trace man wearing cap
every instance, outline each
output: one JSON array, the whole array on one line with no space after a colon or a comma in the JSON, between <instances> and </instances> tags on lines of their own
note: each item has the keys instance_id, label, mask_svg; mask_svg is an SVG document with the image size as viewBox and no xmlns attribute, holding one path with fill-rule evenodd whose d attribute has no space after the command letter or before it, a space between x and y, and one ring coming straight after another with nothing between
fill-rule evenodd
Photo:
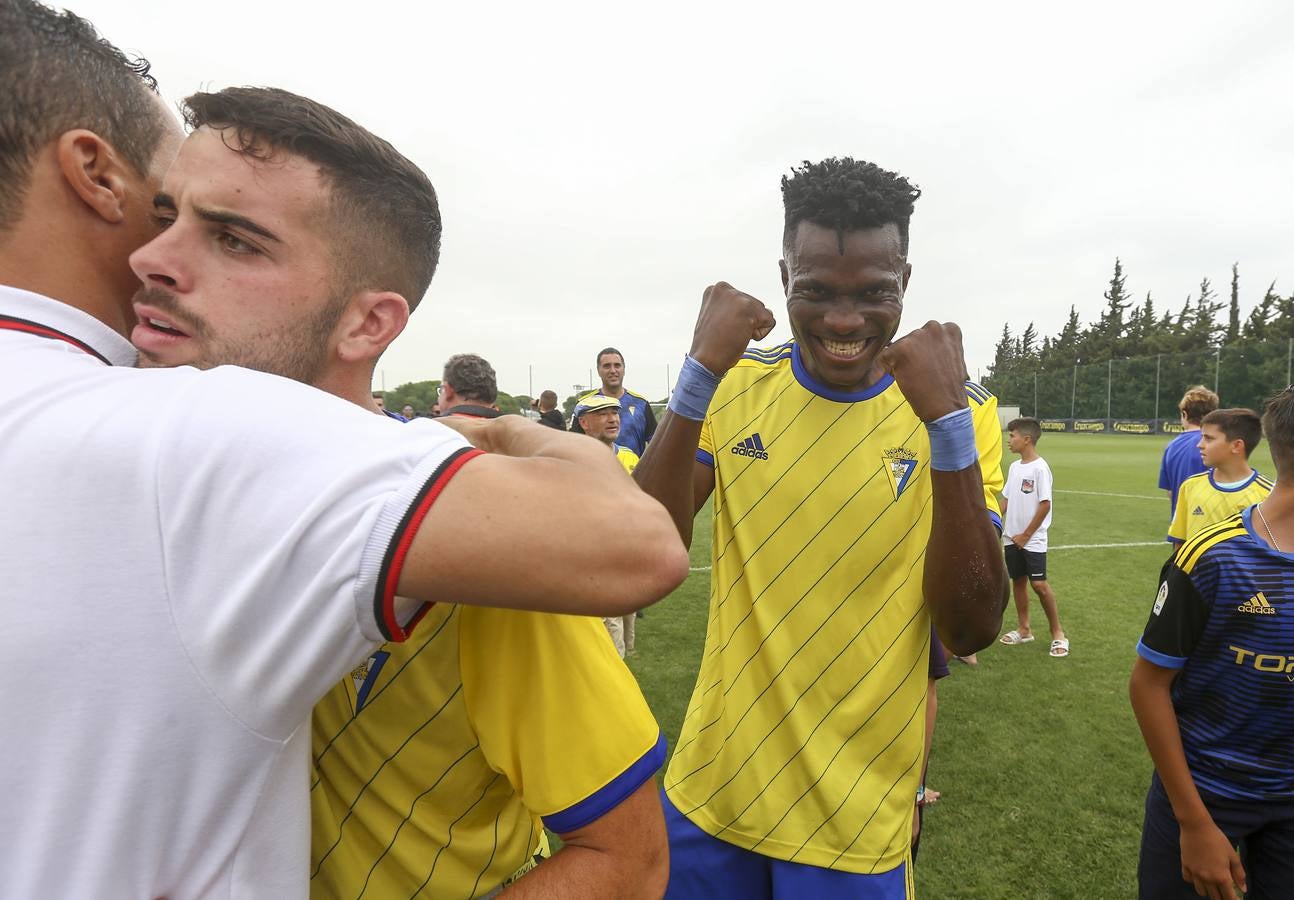
<instances>
[{"instance_id":1,"label":"man wearing cap","mask_svg":"<svg viewBox=\"0 0 1294 900\"><path fill-rule=\"evenodd\" d=\"M623 355L616 348L608 347L599 352L597 359L597 369L602 382L601 388L579 398L577 407L592 397L603 396L617 399L621 408L621 425L619 443L639 456L643 454L656 429L656 420L649 401L645 397L624 389L623 382L625 367ZM583 432L577 415L570 426L573 432Z\"/></svg>"},{"instance_id":2,"label":"man wearing cap","mask_svg":"<svg viewBox=\"0 0 1294 900\"><path fill-rule=\"evenodd\" d=\"M575 425L584 433L599 440L608 445L627 472L632 473L639 460L638 455L628 448L618 444L616 439L621 433L621 401L609 396L594 394L586 397L577 404L574 417ZM624 615L604 618L604 622L621 657L635 650L636 612Z\"/></svg>"}]
</instances>

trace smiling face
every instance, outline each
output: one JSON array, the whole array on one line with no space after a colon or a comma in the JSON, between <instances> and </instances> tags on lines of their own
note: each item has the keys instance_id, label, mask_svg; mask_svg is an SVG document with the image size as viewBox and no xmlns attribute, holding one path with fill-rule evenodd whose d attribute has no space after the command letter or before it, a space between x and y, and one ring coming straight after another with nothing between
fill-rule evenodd
<instances>
[{"instance_id":1,"label":"smiling face","mask_svg":"<svg viewBox=\"0 0 1294 900\"><path fill-rule=\"evenodd\" d=\"M781 265L783 284L786 291L788 318L809 375L824 385L847 392L859 391L875 383L882 375L875 358L890 341L898 327L911 268L901 254L897 225L847 232L843 236L843 253L837 230L802 221L798 226Z\"/></svg>"},{"instance_id":2,"label":"smiling face","mask_svg":"<svg viewBox=\"0 0 1294 900\"><path fill-rule=\"evenodd\" d=\"M203 126L186 140L153 205L162 233L130 256L131 267L143 284L133 303L138 322L130 337L140 352L141 366L193 365L202 368L231 363L307 382L315 381L331 354L329 338L347 298L339 295L328 234L330 190L313 163L275 149L268 159L256 159L230 149L219 132Z\"/></svg>"},{"instance_id":3,"label":"smiling face","mask_svg":"<svg viewBox=\"0 0 1294 900\"><path fill-rule=\"evenodd\" d=\"M603 353L598 360L598 372L600 376L604 391L618 391L622 385L624 373L624 362L622 357L614 353Z\"/></svg>"}]
</instances>

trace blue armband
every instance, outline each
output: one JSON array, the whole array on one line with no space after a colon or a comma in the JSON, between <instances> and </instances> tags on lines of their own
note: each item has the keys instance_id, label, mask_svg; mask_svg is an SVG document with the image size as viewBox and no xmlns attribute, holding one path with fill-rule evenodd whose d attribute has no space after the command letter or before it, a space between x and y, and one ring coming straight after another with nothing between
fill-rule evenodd
<instances>
[{"instance_id":1,"label":"blue armband","mask_svg":"<svg viewBox=\"0 0 1294 900\"><path fill-rule=\"evenodd\" d=\"M694 421L704 420L711 399L722 379L689 356L685 357L674 391L668 402L668 409L681 417Z\"/></svg>"},{"instance_id":2,"label":"blue armband","mask_svg":"<svg viewBox=\"0 0 1294 900\"><path fill-rule=\"evenodd\" d=\"M931 469L938 471L959 471L975 463L978 458L972 413L969 407L954 411L926 424L931 448Z\"/></svg>"}]
</instances>

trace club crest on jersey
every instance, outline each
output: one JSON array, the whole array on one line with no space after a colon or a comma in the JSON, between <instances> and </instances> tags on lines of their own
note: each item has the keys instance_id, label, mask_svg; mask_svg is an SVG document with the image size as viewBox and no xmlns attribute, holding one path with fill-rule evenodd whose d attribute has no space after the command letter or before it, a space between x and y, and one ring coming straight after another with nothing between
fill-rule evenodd
<instances>
[{"instance_id":1,"label":"club crest on jersey","mask_svg":"<svg viewBox=\"0 0 1294 900\"><path fill-rule=\"evenodd\" d=\"M368 698L383 666L390 656L390 652L378 650L365 663L358 666L351 671L350 675L356 691L355 710L356 714L361 710Z\"/></svg>"},{"instance_id":2,"label":"club crest on jersey","mask_svg":"<svg viewBox=\"0 0 1294 900\"><path fill-rule=\"evenodd\" d=\"M1035 489L1035 479L1022 479L1021 486L1022 493L1027 494L1033 493Z\"/></svg>"},{"instance_id":3,"label":"club crest on jersey","mask_svg":"<svg viewBox=\"0 0 1294 900\"><path fill-rule=\"evenodd\" d=\"M895 500L899 499L909 483L918 465L916 453L904 447L889 448L882 454L886 469L891 485Z\"/></svg>"}]
</instances>

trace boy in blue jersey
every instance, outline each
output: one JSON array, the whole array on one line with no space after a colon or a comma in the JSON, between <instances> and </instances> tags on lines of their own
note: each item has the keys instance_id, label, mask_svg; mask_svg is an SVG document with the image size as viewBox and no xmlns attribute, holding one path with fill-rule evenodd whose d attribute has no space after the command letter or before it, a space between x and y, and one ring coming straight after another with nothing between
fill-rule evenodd
<instances>
[{"instance_id":1,"label":"boy in blue jersey","mask_svg":"<svg viewBox=\"0 0 1294 900\"><path fill-rule=\"evenodd\" d=\"M1277 469L1277 484L1267 499L1189 538L1163 567L1159 590L1138 649L1130 686L1131 701L1156 770L1147 797L1139 869L1140 897L1145 900L1202 896L1226 898L1238 890L1251 898L1289 897L1294 881L1294 553L1294 491L1294 389L1288 389L1268 402L1262 421Z\"/></svg>"},{"instance_id":2,"label":"boy in blue jersey","mask_svg":"<svg viewBox=\"0 0 1294 900\"><path fill-rule=\"evenodd\" d=\"M1170 522L1175 514L1178 490L1183 481L1192 476L1206 471L1207 467L1202 460L1199 452L1198 441L1202 421L1205 415L1219 408L1219 399L1217 394L1201 385L1196 385L1186 391L1179 403L1179 410L1183 432L1170 441L1164 451L1159 478L1159 487L1168 492L1170 503Z\"/></svg>"}]
</instances>

